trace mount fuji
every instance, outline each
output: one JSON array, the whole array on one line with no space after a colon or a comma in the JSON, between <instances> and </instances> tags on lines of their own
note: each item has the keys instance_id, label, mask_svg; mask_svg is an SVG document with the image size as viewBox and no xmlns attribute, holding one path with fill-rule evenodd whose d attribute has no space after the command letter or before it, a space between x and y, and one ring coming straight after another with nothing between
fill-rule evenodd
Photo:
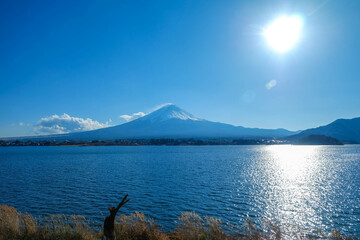
<instances>
[{"instance_id":1,"label":"mount fuji","mask_svg":"<svg viewBox=\"0 0 360 240\"><path fill-rule=\"evenodd\" d=\"M214 122L198 118L184 110L173 104L167 104L162 107L138 119L116 126L89 131L55 135L49 136L44 136L32 137L38 140L48 139L65 140L104 140L127 139L171 138L261 138L283 137L295 134L296 133L283 129L270 129L248 128L218 122Z\"/></svg>"}]
</instances>

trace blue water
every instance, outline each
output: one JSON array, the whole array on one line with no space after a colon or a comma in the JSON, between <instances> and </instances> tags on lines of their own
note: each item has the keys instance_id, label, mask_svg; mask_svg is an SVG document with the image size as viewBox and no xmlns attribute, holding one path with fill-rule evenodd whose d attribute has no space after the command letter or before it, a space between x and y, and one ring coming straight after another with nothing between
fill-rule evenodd
<instances>
[{"instance_id":1,"label":"blue water","mask_svg":"<svg viewBox=\"0 0 360 240\"><path fill-rule=\"evenodd\" d=\"M207 215L220 218L225 222L242 225L249 216L256 222L271 220L288 229L295 226L304 229L320 229L328 231L335 228L350 236L360 236L360 145L332 146L191 146L73 147L0 147L0 203L16 207L19 211L27 212L35 216L52 214L83 215L100 223L108 213L107 207L117 204L125 194L129 194L130 202L121 209L121 214L127 214L138 211L150 216L167 230L174 228L174 222L181 213L187 211L195 211L203 216Z\"/></svg>"}]
</instances>

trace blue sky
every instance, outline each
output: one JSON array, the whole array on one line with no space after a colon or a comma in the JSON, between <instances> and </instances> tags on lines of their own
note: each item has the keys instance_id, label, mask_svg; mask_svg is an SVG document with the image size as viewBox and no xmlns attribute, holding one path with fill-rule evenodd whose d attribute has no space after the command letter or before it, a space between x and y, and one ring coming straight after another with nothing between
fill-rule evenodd
<instances>
[{"instance_id":1,"label":"blue sky","mask_svg":"<svg viewBox=\"0 0 360 240\"><path fill-rule=\"evenodd\" d=\"M90 120L101 124L116 125L124 122L120 115L149 111L160 104L172 102L198 117L247 127L303 129L326 124L338 118L360 117L360 43L360 13L360 1L185 1L0 1L0 137L34 134L34 127L43 118L65 114L70 117ZM284 54L279 54L270 49L260 32L262 28L282 14L298 14L304 18L303 36L295 48ZM265 85L275 79L276 85L269 90Z\"/></svg>"}]
</instances>

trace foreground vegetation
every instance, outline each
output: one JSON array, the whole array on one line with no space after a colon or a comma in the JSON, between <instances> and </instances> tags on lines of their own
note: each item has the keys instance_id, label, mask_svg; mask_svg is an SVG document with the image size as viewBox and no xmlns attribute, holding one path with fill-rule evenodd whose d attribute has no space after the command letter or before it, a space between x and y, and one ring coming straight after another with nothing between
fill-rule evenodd
<instances>
[{"instance_id":1,"label":"foreground vegetation","mask_svg":"<svg viewBox=\"0 0 360 240\"><path fill-rule=\"evenodd\" d=\"M117 239L132 240L130 239L141 240L224 240L247 239L251 240L264 239L357 239L343 236L339 231L334 230L330 233L319 231L315 234L310 234L298 230L285 233L280 227L274 224L268 223L261 229L256 226L250 219L241 226L231 226L229 230L224 230L224 225L221 220L209 217L203 218L193 212L187 212L182 214L176 222L176 228L170 232L164 232L158 224L141 213L136 212L132 214L119 216L116 220L115 230ZM67 240L83 240L102 239L102 231L98 228L90 227L90 222L82 216L72 216L68 218L62 215L44 217L40 220L35 218L30 215L18 212L15 208L8 206L0 205L0 240L22 239L33 240L31 239L52 240L62 239Z\"/></svg>"}]
</instances>

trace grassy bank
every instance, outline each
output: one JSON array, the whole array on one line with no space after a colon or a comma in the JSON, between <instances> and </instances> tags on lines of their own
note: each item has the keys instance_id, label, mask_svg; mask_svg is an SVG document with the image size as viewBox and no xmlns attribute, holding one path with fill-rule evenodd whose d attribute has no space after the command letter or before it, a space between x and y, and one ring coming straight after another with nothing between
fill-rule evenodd
<instances>
[{"instance_id":1,"label":"grassy bank","mask_svg":"<svg viewBox=\"0 0 360 240\"><path fill-rule=\"evenodd\" d=\"M221 220L209 217L203 218L193 212L187 212L182 214L176 221L176 226L174 230L170 232L164 232L159 225L142 213L136 212L132 214L119 216L116 220L115 230L117 239L158 240L184 240L188 239L195 240L207 240L258 239L356 239L343 236L339 231L334 230L330 233L319 231L315 234L311 234L298 230L284 232L279 226L270 223L264 224L261 230L250 219L240 226L232 226L230 230L224 231L224 225ZM67 240L84 239L82 240L101 239L103 233L99 230L94 230L90 221L81 216L76 216L66 217L62 215L52 215L47 217L43 217L39 220L30 215L18 212L15 208L8 206L0 205L0 240L23 239L33 240L31 239L53 240L62 239Z\"/></svg>"}]
</instances>

